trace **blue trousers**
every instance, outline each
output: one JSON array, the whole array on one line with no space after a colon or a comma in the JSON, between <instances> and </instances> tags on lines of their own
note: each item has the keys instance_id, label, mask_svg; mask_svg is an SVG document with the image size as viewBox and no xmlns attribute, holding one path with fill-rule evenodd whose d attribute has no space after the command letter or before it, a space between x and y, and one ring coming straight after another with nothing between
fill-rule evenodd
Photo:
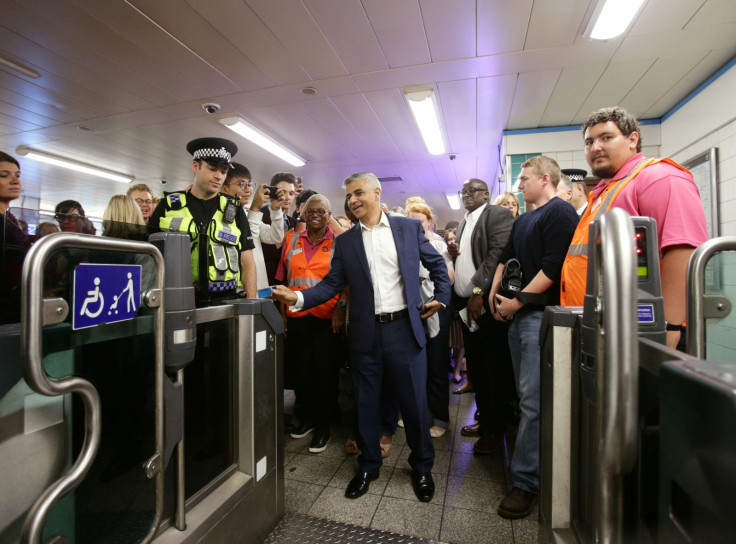
<instances>
[{"instance_id":1,"label":"blue trousers","mask_svg":"<svg viewBox=\"0 0 736 544\"><path fill-rule=\"evenodd\" d=\"M358 446L362 452L358 459L360 472L374 472L380 469L382 460L379 438L383 403L391 396L398 401L405 427L407 443L411 450L408 460L413 470L420 473L431 472L434 460L434 448L429 431L430 426L426 395L427 381L427 362L425 349L416 345L409 319L401 319L390 323L376 324L371 352L366 353L351 351L351 370L357 407L358 427ZM393 388L390 395L381 395L385 375L387 384Z\"/></svg>"},{"instance_id":2,"label":"blue trousers","mask_svg":"<svg viewBox=\"0 0 736 544\"><path fill-rule=\"evenodd\" d=\"M516 314L509 327L508 338L517 390L520 401L521 418L519 424L513 457L510 468L513 480L513 485L526 491L539 493L540 408L541 400L541 365L539 340L543 311L523 310Z\"/></svg>"}]
</instances>

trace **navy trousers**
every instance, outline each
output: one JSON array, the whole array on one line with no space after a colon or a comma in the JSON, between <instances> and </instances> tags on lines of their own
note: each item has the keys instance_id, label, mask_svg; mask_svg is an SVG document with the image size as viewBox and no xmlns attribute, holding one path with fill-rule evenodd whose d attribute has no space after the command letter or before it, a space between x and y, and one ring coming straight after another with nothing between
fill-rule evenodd
<instances>
[{"instance_id":1,"label":"navy trousers","mask_svg":"<svg viewBox=\"0 0 736 544\"><path fill-rule=\"evenodd\" d=\"M386 383L393 387L393 397L398 401L405 427L407 443L411 450L408 460L413 470L420 473L431 472L434 460L434 448L429 431L430 423L427 405L427 368L426 351L415 343L409 319L405 318L388 323L376 324L372 348L369 353L351 351L351 366L358 417L358 445L362 452L358 459L360 471L370 473L380 469L382 461L379 439L382 409L382 385L386 374Z\"/></svg>"}]
</instances>

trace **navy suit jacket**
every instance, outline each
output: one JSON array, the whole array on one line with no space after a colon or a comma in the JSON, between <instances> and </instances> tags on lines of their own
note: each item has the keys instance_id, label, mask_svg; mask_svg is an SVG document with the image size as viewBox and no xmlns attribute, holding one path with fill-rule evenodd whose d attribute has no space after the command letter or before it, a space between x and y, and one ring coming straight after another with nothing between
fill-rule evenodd
<instances>
[{"instance_id":1,"label":"navy suit jacket","mask_svg":"<svg viewBox=\"0 0 736 544\"><path fill-rule=\"evenodd\" d=\"M362 238L361 228L359 223L335 239L335 249L329 274L313 288L301 291L304 298L304 309L314 307L332 298L343 289L347 283L350 287L350 323L351 349L366 353L372 348L376 323L375 316L374 293L370 271ZM400 272L402 276L410 321L416 342L421 348L426 342L426 323L419 317L424 303L420 295L419 261L429 270L430 278L434 283L435 299L448 306L450 302L451 288L446 263L426 238L421 224L418 220L387 215L396 247Z\"/></svg>"}]
</instances>

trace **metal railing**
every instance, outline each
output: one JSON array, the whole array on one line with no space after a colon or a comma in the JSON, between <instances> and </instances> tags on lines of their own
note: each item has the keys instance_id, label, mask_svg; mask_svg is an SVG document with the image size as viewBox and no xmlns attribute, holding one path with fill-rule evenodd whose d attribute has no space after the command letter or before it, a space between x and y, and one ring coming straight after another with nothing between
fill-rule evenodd
<instances>
[{"instance_id":1,"label":"metal railing","mask_svg":"<svg viewBox=\"0 0 736 544\"><path fill-rule=\"evenodd\" d=\"M163 447L163 409L162 404L163 348L163 311L164 261L158 249L147 243L66 233L59 233L42 238L31 249L25 259L22 276L21 333L21 357L26 382L37 393L48 396L55 396L71 393L79 395L84 407L85 433L80 453L68 472L46 489L31 507L22 529L21 540L22 544L41 544L44 524L51 510L60 499L79 485L90 469L98 451L102 433L99 394L89 381L76 376L53 379L46 374L43 365L43 326L60 322L66 318L68 307L64 299L44 299L44 269L51 256L62 248L143 254L152 256L156 267L156 289L144 293L142 299L147 306L155 309L154 323L156 371L155 424L156 428L155 445L156 451L147 464L146 471L149 478L156 478L156 514L150 530L141 542L150 542L159 526L163 504L163 473L161 462Z\"/></svg>"},{"instance_id":2,"label":"metal railing","mask_svg":"<svg viewBox=\"0 0 736 544\"><path fill-rule=\"evenodd\" d=\"M598 298L599 318L598 322L603 340L599 345L597 376L597 397L596 428L599 439L598 448L596 523L596 541L600 543L621 543L623 535L623 490L622 475L631 470L636 463L637 449L638 372L636 259L633 224L628 214L621 209L614 209L604 214L600 221L600 235L594 254L596 275L594 292Z\"/></svg>"},{"instance_id":3,"label":"metal railing","mask_svg":"<svg viewBox=\"0 0 736 544\"><path fill-rule=\"evenodd\" d=\"M736 251L736 237L721 237L706 241L693 252L688 263L687 274L687 350L689 354L699 359L706 359L706 339L705 320L710 317L721 318L726 317L731 312L731 302L726 298L719 295L705 295L705 274L706 266L711 258L717 253L729 251Z\"/></svg>"}]
</instances>

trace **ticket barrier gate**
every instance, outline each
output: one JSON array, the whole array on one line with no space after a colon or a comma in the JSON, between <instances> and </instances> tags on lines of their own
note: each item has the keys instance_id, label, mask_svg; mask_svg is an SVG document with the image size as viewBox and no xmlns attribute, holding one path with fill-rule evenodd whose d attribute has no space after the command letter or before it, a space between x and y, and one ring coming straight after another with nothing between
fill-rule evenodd
<instances>
[{"instance_id":1,"label":"ticket barrier gate","mask_svg":"<svg viewBox=\"0 0 736 544\"><path fill-rule=\"evenodd\" d=\"M209 542L261 542L284 514L283 480L282 385L283 322L270 300L237 299L209 308L193 308L188 236L177 234L156 234L148 243L63 233L48 236L33 245L24 262L20 324L0 326L1 363L0 368L0 543ZM139 301L110 293L108 270L128 270L142 269ZM75 326L80 301L69 286L85 266L95 269L95 283L82 287L83 319L94 314L104 319L85 328ZM116 321L115 314L123 313L134 310L130 320ZM97 275L96 265L108 267Z\"/></svg>"},{"instance_id":2,"label":"ticket barrier gate","mask_svg":"<svg viewBox=\"0 0 736 544\"><path fill-rule=\"evenodd\" d=\"M612 210L591 226L587 291L584 308L550 307L546 309L542 332L542 390L540 532L540 542L657 542L659 426L658 377L660 365L665 361L689 359L687 355L667 348L661 294L655 222L648 218L630 218L621 210Z\"/></svg>"}]
</instances>

